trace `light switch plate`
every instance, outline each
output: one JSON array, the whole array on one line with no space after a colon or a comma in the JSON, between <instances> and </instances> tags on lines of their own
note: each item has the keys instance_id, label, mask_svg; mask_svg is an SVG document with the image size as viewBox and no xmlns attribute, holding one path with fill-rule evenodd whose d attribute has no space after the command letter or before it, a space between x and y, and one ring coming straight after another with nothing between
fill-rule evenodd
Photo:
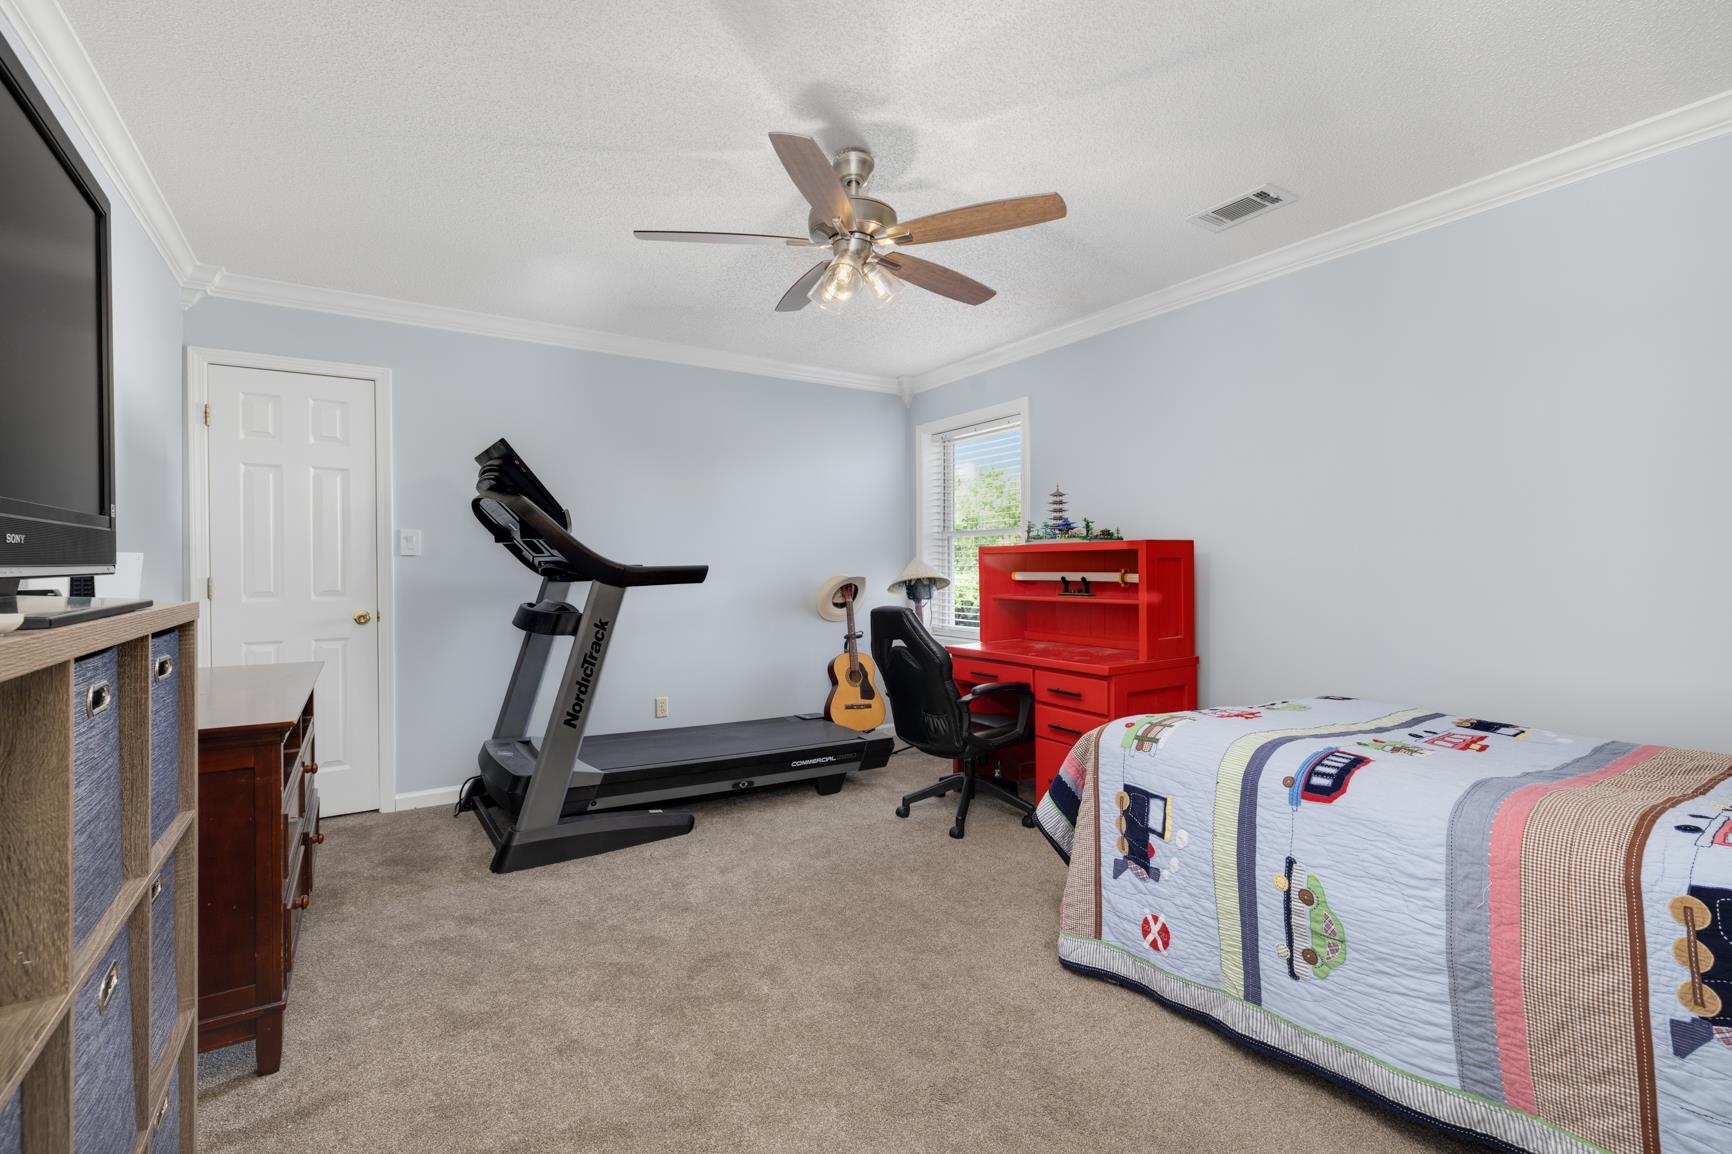
<instances>
[{"instance_id":1,"label":"light switch plate","mask_svg":"<svg viewBox=\"0 0 1732 1154\"><path fill-rule=\"evenodd\" d=\"M399 556L408 557L422 556L422 532L418 529L398 529L397 534L398 547L397 551Z\"/></svg>"}]
</instances>

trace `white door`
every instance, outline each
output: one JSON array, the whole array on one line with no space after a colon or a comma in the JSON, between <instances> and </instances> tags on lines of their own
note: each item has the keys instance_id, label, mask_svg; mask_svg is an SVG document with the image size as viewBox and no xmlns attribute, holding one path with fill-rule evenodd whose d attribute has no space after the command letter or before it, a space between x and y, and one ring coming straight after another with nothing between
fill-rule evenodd
<instances>
[{"instance_id":1,"label":"white door","mask_svg":"<svg viewBox=\"0 0 1732 1154\"><path fill-rule=\"evenodd\" d=\"M318 782L322 813L339 814L379 808L379 651L376 510L374 381L364 379L212 364L208 368L209 430L208 501L211 665L322 661L315 699Z\"/></svg>"}]
</instances>

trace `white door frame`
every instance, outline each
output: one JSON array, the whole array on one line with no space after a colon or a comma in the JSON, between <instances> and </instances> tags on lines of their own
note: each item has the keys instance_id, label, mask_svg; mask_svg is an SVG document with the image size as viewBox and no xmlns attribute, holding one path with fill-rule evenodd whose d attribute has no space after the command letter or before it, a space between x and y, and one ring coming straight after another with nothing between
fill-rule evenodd
<instances>
[{"instance_id":1,"label":"white door frame","mask_svg":"<svg viewBox=\"0 0 1732 1154\"><path fill-rule=\"evenodd\" d=\"M209 539L209 430L205 423L211 366L225 366L370 380L374 387L375 468L377 569L376 618L378 625L378 737L379 811L397 811L396 720L394 615L395 560L393 543L393 497L392 372L387 368L194 346L186 346L186 408L188 505L186 511L188 598L199 604L199 661L204 667L211 663L209 581L211 570Z\"/></svg>"}]
</instances>

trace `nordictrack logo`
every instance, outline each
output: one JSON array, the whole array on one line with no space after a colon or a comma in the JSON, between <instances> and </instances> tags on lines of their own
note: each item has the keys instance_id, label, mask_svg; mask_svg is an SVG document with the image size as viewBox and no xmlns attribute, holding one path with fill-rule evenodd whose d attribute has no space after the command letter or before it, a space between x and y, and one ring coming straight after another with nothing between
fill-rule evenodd
<instances>
[{"instance_id":1,"label":"nordictrack logo","mask_svg":"<svg viewBox=\"0 0 1732 1154\"><path fill-rule=\"evenodd\" d=\"M565 727L575 729L580 725L593 684L593 680L604 647L611 621L599 620L594 624L589 645L581 660L580 667L580 676L562 722Z\"/></svg>"}]
</instances>

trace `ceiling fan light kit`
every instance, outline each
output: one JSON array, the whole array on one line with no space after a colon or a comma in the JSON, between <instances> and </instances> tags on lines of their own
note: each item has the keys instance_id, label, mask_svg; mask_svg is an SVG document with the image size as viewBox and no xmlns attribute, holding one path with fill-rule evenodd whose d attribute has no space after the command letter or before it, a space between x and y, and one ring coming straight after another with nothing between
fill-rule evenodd
<instances>
[{"instance_id":1,"label":"ceiling fan light kit","mask_svg":"<svg viewBox=\"0 0 1732 1154\"><path fill-rule=\"evenodd\" d=\"M876 165L870 151L848 147L829 159L814 139L794 134L770 133L771 143L789 176L811 206L807 238L765 234L638 230L633 234L644 240L831 248L832 256L807 270L785 293L775 308L783 313L797 311L810 301L826 311L837 311L862 292L880 307L890 301L903 281L972 306L994 297L995 290L943 266L901 253L902 247L1004 231L1062 218L1067 212L1063 199L1055 193L988 202L901 223L890 204L861 194Z\"/></svg>"}]
</instances>

